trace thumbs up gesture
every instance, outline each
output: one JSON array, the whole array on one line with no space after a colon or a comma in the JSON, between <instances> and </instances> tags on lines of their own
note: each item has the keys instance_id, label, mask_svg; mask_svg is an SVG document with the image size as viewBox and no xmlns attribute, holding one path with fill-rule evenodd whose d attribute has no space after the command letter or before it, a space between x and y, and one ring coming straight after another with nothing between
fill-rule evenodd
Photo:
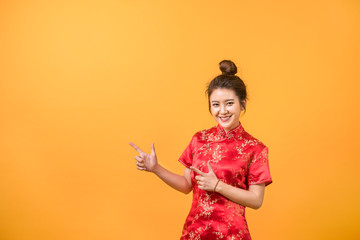
<instances>
[{"instance_id":1,"label":"thumbs up gesture","mask_svg":"<svg viewBox=\"0 0 360 240\"><path fill-rule=\"evenodd\" d=\"M197 180L198 188L203 190L210 191L215 191L216 189L217 183L218 185L219 180L216 176L211 166L210 161L208 161L208 166L209 172L207 173L202 172L196 168L192 167L190 167L190 169L199 174L194 178Z\"/></svg>"},{"instance_id":2,"label":"thumbs up gesture","mask_svg":"<svg viewBox=\"0 0 360 240\"><path fill-rule=\"evenodd\" d=\"M148 154L141 150L138 146L133 143L130 142L129 144L140 154L137 156L135 156L136 161L137 159L136 166L137 164L137 169L143 171L153 172L157 165L158 165L156 153L155 152L154 143L152 143L151 148L151 152L152 153Z\"/></svg>"}]
</instances>

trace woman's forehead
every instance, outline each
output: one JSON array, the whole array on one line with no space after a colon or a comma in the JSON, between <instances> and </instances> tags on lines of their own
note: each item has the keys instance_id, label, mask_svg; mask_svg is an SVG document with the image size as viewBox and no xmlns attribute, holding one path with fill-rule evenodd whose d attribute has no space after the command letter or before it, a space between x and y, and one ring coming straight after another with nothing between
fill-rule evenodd
<instances>
[{"instance_id":1,"label":"woman's forehead","mask_svg":"<svg viewBox=\"0 0 360 240\"><path fill-rule=\"evenodd\" d=\"M237 97L235 93L232 89L227 89L222 88L218 89L215 89L212 93L210 97L210 100L213 101L228 100L233 99L231 100L235 100Z\"/></svg>"}]
</instances>

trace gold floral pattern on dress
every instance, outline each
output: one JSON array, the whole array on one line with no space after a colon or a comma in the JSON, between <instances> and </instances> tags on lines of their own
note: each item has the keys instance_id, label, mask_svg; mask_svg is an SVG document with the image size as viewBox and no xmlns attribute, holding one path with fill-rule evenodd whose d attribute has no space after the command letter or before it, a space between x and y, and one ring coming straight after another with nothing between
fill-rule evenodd
<instances>
[{"instance_id":1,"label":"gold floral pattern on dress","mask_svg":"<svg viewBox=\"0 0 360 240\"><path fill-rule=\"evenodd\" d=\"M213 199L211 197L206 191L200 190L204 192L204 197L201 199L200 200L198 204L198 208L201 209L198 213L194 218L194 221L200 218L201 217L209 218L211 215L214 209L214 205L218 200L217 198Z\"/></svg>"},{"instance_id":2,"label":"gold floral pattern on dress","mask_svg":"<svg viewBox=\"0 0 360 240\"><path fill-rule=\"evenodd\" d=\"M223 152L224 154L225 150L223 150L219 144L216 144L216 145L213 150L211 162L214 163L218 163L223 158L224 158Z\"/></svg>"},{"instance_id":3,"label":"gold floral pattern on dress","mask_svg":"<svg viewBox=\"0 0 360 240\"><path fill-rule=\"evenodd\" d=\"M199 227L194 231L189 234L189 240L201 240L200 236L201 234L202 233L209 230L211 227L212 222L208 223L205 226Z\"/></svg>"},{"instance_id":4,"label":"gold floral pattern on dress","mask_svg":"<svg viewBox=\"0 0 360 240\"><path fill-rule=\"evenodd\" d=\"M190 143L181 156L179 161L187 167L193 166L204 172L208 172L207 163L210 161L212 167L217 177L223 182L232 186L244 189L248 189L250 184L257 184L264 183L267 185L272 182L268 161L268 149L264 144L246 132L241 125L226 133L223 128L219 125L215 127L197 132L193 137ZM217 239L226 240L251 240L245 217L245 207L234 202L217 193L200 190L195 179L196 174L192 170L191 175L193 186L193 203L187 218L184 224L181 240L213 240Z\"/></svg>"}]
</instances>

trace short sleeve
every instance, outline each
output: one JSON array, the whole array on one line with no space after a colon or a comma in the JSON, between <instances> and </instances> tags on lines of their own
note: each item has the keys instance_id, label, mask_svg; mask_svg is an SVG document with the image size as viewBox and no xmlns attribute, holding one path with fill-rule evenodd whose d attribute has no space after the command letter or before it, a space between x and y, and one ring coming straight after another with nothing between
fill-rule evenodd
<instances>
[{"instance_id":1,"label":"short sleeve","mask_svg":"<svg viewBox=\"0 0 360 240\"><path fill-rule=\"evenodd\" d=\"M251 161L248 172L248 185L253 185L263 183L265 183L266 186L273 182L270 173L268 157L268 149L269 148L265 147L259 151L255 153L253 158Z\"/></svg>"},{"instance_id":2,"label":"short sleeve","mask_svg":"<svg viewBox=\"0 0 360 240\"><path fill-rule=\"evenodd\" d=\"M193 154L195 138L195 136L194 134L191 141L182 154L179 159L179 162L183 164L185 167L190 168L188 167L192 166L193 158Z\"/></svg>"}]
</instances>

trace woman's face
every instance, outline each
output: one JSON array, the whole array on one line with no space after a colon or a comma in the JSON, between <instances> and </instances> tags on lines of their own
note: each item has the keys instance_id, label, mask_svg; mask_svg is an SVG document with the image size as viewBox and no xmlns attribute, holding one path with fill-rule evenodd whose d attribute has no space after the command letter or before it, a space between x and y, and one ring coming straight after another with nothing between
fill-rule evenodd
<instances>
[{"instance_id":1,"label":"woman's face","mask_svg":"<svg viewBox=\"0 0 360 240\"><path fill-rule=\"evenodd\" d=\"M239 118L242 110L243 110L241 105L239 99L233 90L230 89L220 88L214 90L210 96L210 106L211 113L214 118L223 128L227 132L231 130L239 125Z\"/></svg>"}]
</instances>

